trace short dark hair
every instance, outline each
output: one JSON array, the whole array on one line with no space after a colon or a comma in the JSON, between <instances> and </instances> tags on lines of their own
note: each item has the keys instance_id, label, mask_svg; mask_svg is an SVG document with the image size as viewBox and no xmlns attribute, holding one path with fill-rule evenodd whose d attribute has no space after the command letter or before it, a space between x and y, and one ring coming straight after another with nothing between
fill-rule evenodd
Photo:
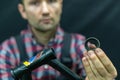
<instances>
[{"instance_id":1,"label":"short dark hair","mask_svg":"<svg viewBox=\"0 0 120 80\"><path fill-rule=\"evenodd\" d=\"M19 2L23 4L23 0L19 0Z\"/></svg>"}]
</instances>

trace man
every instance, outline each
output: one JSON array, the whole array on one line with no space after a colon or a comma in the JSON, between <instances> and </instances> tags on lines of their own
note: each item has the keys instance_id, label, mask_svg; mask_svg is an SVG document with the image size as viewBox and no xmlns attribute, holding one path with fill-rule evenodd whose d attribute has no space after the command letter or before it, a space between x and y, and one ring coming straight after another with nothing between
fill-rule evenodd
<instances>
[{"instance_id":1,"label":"man","mask_svg":"<svg viewBox=\"0 0 120 80\"><path fill-rule=\"evenodd\" d=\"M28 28L27 30L23 30L20 34L25 45L26 53L30 59L30 57L31 57L40 51L45 48L49 48L53 47L54 48L56 53L56 57L59 59L61 58L61 54L65 54L60 52L63 46L63 37L65 33L64 32L60 27L59 23L62 10L62 0L21 0L22 2L18 4L18 8L22 17L28 21ZM100 48L96 48L93 52L93 50L87 51L85 50L84 45L85 38L81 35L75 34L71 34L70 55L72 59L72 65L71 69L81 76L85 76L84 70L85 68L86 76L85 80L113 80L117 76L117 72L115 68L112 63L102 50ZM12 37L8 40L7 40L1 44L0 49L0 80L13 80L13 79L10 72L11 70L11 68L15 68L16 66L20 64L20 53L18 48L14 37ZM58 80L58 78L60 78L61 74L60 73L49 66L48 65L44 65L32 71L32 79L35 80ZM83 51L84 53L84 57L82 56ZM83 66L82 64L83 61ZM84 65L84 69L83 67Z\"/></svg>"}]
</instances>

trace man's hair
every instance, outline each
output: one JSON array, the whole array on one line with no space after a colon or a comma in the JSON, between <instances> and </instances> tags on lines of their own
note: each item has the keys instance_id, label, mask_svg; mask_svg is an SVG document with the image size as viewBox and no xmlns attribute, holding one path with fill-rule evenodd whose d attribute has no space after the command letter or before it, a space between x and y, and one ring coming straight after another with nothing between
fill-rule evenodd
<instances>
[{"instance_id":1,"label":"man's hair","mask_svg":"<svg viewBox=\"0 0 120 80\"><path fill-rule=\"evenodd\" d=\"M19 2L23 4L23 0L19 0Z\"/></svg>"}]
</instances>

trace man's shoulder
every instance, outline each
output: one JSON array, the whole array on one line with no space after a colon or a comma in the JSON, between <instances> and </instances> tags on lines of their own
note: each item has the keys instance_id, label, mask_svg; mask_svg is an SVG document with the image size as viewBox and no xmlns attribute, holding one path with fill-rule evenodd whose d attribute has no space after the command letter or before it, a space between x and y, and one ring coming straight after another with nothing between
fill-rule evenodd
<instances>
[{"instance_id":1,"label":"man's shoulder","mask_svg":"<svg viewBox=\"0 0 120 80\"><path fill-rule=\"evenodd\" d=\"M21 34L15 34L17 35L11 36L3 41L4 42L1 42L0 46L3 47L11 47L16 46L16 39L17 37L21 37L23 39L25 35Z\"/></svg>"},{"instance_id":2,"label":"man's shoulder","mask_svg":"<svg viewBox=\"0 0 120 80\"><path fill-rule=\"evenodd\" d=\"M20 33L13 36L11 36L3 41L2 41L0 45L15 45L16 43L16 37L20 37L24 38L25 35L27 35L31 34L28 29L24 29L23 31L22 29Z\"/></svg>"},{"instance_id":3,"label":"man's shoulder","mask_svg":"<svg viewBox=\"0 0 120 80\"><path fill-rule=\"evenodd\" d=\"M15 36L12 36L8 38L1 43L1 46L6 46L15 44Z\"/></svg>"}]
</instances>

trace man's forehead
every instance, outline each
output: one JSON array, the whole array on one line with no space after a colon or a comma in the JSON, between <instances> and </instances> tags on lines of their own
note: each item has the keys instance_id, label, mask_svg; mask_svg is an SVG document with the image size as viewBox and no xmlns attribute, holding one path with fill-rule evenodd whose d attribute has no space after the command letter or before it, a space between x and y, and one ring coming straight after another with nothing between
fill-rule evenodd
<instances>
[{"instance_id":1,"label":"man's forehead","mask_svg":"<svg viewBox=\"0 0 120 80\"><path fill-rule=\"evenodd\" d=\"M27 0L30 1L51 1L49 0Z\"/></svg>"},{"instance_id":2,"label":"man's forehead","mask_svg":"<svg viewBox=\"0 0 120 80\"><path fill-rule=\"evenodd\" d=\"M30 1L51 1L49 0L27 0ZM55 0L58 1L60 0Z\"/></svg>"},{"instance_id":3,"label":"man's forehead","mask_svg":"<svg viewBox=\"0 0 120 80\"><path fill-rule=\"evenodd\" d=\"M37 0L27 0L30 1L39 1ZM42 0L38 0L40 1Z\"/></svg>"},{"instance_id":4,"label":"man's forehead","mask_svg":"<svg viewBox=\"0 0 120 80\"><path fill-rule=\"evenodd\" d=\"M23 0L26 1L44 1L42 0ZM43 0L46 1L48 0Z\"/></svg>"}]
</instances>

